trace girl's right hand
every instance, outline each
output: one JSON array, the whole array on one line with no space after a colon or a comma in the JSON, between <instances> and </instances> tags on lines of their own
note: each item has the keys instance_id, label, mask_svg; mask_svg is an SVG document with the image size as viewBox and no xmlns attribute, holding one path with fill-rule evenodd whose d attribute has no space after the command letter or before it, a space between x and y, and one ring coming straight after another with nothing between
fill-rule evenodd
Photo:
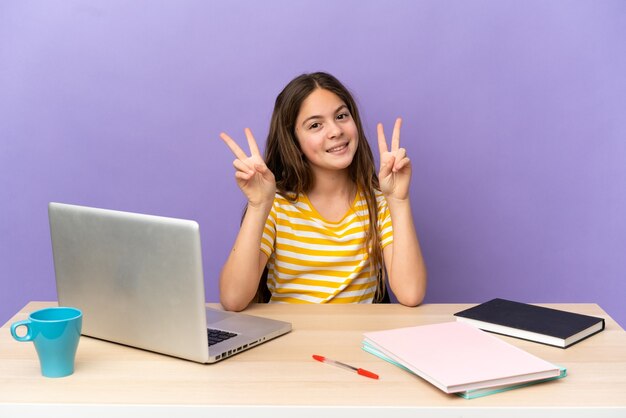
<instances>
[{"instance_id":1,"label":"girl's right hand","mask_svg":"<svg viewBox=\"0 0 626 418\"><path fill-rule=\"evenodd\" d=\"M251 155L247 156L246 154L228 134L221 132L220 137L226 144L237 158L233 163L236 170L235 176L238 185L248 199L248 205L254 207L259 207L272 204L276 191L275 177L266 165L262 158L256 142L249 128L245 128L245 133L249 146Z\"/></svg>"}]
</instances>

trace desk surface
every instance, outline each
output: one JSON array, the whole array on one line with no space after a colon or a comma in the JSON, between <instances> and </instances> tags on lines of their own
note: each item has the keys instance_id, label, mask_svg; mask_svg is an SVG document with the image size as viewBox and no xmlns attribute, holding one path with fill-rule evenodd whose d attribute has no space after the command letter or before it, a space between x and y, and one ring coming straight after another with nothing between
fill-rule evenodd
<instances>
[{"instance_id":1,"label":"desk surface","mask_svg":"<svg viewBox=\"0 0 626 418\"><path fill-rule=\"evenodd\" d=\"M373 410L380 417L380 407L393 407L398 416L406 416L417 409L430 411L432 416L443 416L448 412L485 415L506 408L508 416L527 415L529 411L563 410L563 416L598 408L603 413L594 416L626 416L626 332L596 304L551 304L547 306L606 318L606 330L567 349L561 349L502 336L497 336L544 359L567 368L568 376L564 379L472 400L445 394L430 384L363 351L360 347L363 332L455 320L452 313L473 306L468 304L426 304L413 309L397 305L289 305L267 304L251 306L246 313L290 321L294 325L291 333L213 365L203 365L82 336L78 349L75 374L67 378L49 379L41 377L33 344L13 341L8 328L11 322L27 318L29 312L55 304L48 302L31 302L2 327L0 334L0 411L40 413L43 406L48 411L65 406L65 416L84 408L107 405L125 408L132 405L182 407L191 415L213 409L257 407L271 417L292 415L296 407L307 406L307 412L318 407L337 412L345 407L356 407L362 411ZM369 379L314 361L310 356L316 353L373 371L381 376L380 381Z\"/></svg>"}]
</instances>

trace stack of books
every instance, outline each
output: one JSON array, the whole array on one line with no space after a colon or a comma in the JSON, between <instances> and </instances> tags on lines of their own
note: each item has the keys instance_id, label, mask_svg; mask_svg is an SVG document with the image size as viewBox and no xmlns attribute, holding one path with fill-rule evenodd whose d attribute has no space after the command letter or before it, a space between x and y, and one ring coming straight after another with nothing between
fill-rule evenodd
<instances>
[{"instance_id":1,"label":"stack of books","mask_svg":"<svg viewBox=\"0 0 626 418\"><path fill-rule=\"evenodd\" d=\"M502 299L495 299L454 314L458 321L365 333L362 346L364 350L424 379L445 392L471 399L551 380L559 379L567 376L567 370L543 360L484 331L488 331L563 348L573 345L603 330L605 326L604 319Z\"/></svg>"},{"instance_id":2,"label":"stack of books","mask_svg":"<svg viewBox=\"0 0 626 418\"><path fill-rule=\"evenodd\" d=\"M362 348L367 351L426 380L446 393L458 395L470 399L546 381L565 377L567 373L565 369L541 359L475 327L461 322L443 323L387 330L365 333Z\"/></svg>"}]
</instances>

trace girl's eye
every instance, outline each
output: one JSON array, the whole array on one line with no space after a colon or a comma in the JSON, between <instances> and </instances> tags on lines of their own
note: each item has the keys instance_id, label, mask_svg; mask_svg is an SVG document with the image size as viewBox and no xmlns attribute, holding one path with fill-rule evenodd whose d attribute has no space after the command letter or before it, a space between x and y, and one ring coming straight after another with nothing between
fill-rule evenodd
<instances>
[{"instance_id":1,"label":"girl's eye","mask_svg":"<svg viewBox=\"0 0 626 418\"><path fill-rule=\"evenodd\" d=\"M309 127L309 129L315 129L319 127L320 125L320 124L316 122L312 124Z\"/></svg>"},{"instance_id":2,"label":"girl's eye","mask_svg":"<svg viewBox=\"0 0 626 418\"><path fill-rule=\"evenodd\" d=\"M341 120L349 118L350 115L347 113L341 113L343 114L339 114L337 117L338 120Z\"/></svg>"}]
</instances>

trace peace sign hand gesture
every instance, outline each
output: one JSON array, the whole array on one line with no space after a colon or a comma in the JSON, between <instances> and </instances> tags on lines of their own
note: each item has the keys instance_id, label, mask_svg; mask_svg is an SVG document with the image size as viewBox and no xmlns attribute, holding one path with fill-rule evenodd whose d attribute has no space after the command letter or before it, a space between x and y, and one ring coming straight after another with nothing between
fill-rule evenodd
<instances>
[{"instance_id":1,"label":"peace sign hand gesture","mask_svg":"<svg viewBox=\"0 0 626 418\"><path fill-rule=\"evenodd\" d=\"M402 118L397 118L393 130L391 144L391 151L388 149L382 123L377 124L378 140L380 155L380 164L379 179L381 191L386 198L392 198L398 200L404 200L408 199L409 193L409 186L411 174L411 163L409 159L406 155L406 150L399 147L400 137L400 130L402 122Z\"/></svg>"},{"instance_id":2,"label":"peace sign hand gesture","mask_svg":"<svg viewBox=\"0 0 626 418\"><path fill-rule=\"evenodd\" d=\"M233 163L236 170L235 175L237 183L240 188L248 199L248 205L254 207L259 207L264 204L271 205L273 201L276 191L275 177L266 165L262 158L256 142L249 128L245 128L245 133L250 150L251 155L249 157L230 136L222 132L220 137L226 144L237 158Z\"/></svg>"}]
</instances>

